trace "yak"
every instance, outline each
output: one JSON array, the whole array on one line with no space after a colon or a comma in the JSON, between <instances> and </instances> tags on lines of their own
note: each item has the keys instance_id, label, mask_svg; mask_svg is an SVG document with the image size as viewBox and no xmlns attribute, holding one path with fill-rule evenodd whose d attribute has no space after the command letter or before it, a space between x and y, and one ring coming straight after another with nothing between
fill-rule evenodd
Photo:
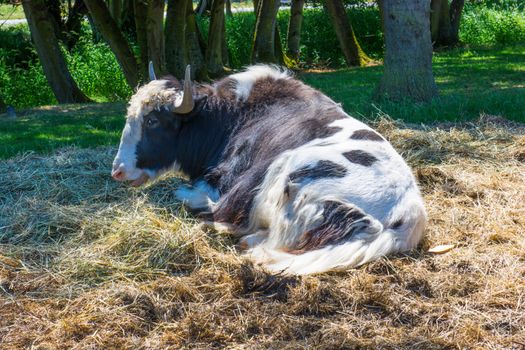
<instances>
[{"instance_id":1,"label":"yak","mask_svg":"<svg viewBox=\"0 0 525 350\"><path fill-rule=\"evenodd\" d=\"M274 66L255 65L210 84L198 84L191 81L190 65L186 69L185 79L180 81L172 77L157 79L150 68L150 82L139 88L130 101L119 148L113 163L112 176L117 181L131 181L131 185L138 186L168 171L183 173L192 183L176 189L174 196L203 218L228 230L239 237L238 247L252 260L270 272L301 275L353 268L383 256L412 249L422 238L426 220L424 204L411 169L385 138L366 124L351 117L334 101L319 91L294 78L290 72Z\"/></svg>"}]
</instances>

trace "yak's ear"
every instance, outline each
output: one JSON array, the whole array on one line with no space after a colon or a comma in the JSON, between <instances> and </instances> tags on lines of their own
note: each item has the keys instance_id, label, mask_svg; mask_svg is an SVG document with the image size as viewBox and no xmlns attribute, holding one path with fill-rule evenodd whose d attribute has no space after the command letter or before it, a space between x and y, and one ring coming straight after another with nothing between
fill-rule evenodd
<instances>
[{"instance_id":1,"label":"yak's ear","mask_svg":"<svg viewBox=\"0 0 525 350\"><path fill-rule=\"evenodd\" d=\"M152 61L150 61L149 64L149 77L150 81L156 80L156 74L155 76L154 66Z\"/></svg>"},{"instance_id":2,"label":"yak's ear","mask_svg":"<svg viewBox=\"0 0 525 350\"><path fill-rule=\"evenodd\" d=\"M194 107L192 111L190 113L186 114L175 114L182 122L186 122L190 121L202 111L206 104L206 103L208 96L206 95L201 95L203 96L198 96L194 98Z\"/></svg>"}]
</instances>

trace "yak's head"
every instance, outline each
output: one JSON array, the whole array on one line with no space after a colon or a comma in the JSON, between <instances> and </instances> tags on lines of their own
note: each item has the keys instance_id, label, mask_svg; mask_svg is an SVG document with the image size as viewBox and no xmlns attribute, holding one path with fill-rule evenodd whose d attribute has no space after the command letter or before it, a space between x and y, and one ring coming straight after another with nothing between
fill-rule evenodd
<instances>
[{"instance_id":1,"label":"yak's head","mask_svg":"<svg viewBox=\"0 0 525 350\"><path fill-rule=\"evenodd\" d=\"M197 103L194 99L189 65L187 66L183 85L174 79L168 80L156 79L150 62L150 76L151 82L140 88L131 99L127 112L127 119L122 134L119 149L113 163L112 176L117 181L131 181L132 186L138 186L168 170L179 170L180 166L176 160L176 151L177 137L183 125L195 112Z\"/></svg>"}]
</instances>

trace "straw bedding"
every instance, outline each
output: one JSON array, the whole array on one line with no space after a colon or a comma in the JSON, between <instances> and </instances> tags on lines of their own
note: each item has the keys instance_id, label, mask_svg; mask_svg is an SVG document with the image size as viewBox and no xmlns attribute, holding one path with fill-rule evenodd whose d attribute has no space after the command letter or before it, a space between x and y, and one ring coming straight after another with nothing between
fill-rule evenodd
<instances>
[{"instance_id":1,"label":"straw bedding","mask_svg":"<svg viewBox=\"0 0 525 350\"><path fill-rule=\"evenodd\" d=\"M48 156L29 154L0 162L0 349L79 349L213 349L520 349L525 347L525 126L485 115L474 123L425 126L402 125L383 118L374 125L393 143L414 169L424 194L430 219L424 242L412 253L382 259L356 270L300 278L270 275L240 258L234 249L235 239L204 229L174 201L173 191L182 180L171 176L138 191L112 181L108 173L115 148L61 149ZM450 243L456 247L441 254L429 254L428 248Z\"/></svg>"}]
</instances>

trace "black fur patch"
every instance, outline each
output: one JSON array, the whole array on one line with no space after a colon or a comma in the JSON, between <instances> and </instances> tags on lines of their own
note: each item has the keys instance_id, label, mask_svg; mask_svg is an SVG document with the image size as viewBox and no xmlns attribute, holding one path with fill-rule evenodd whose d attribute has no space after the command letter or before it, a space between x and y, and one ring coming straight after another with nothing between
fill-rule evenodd
<instances>
[{"instance_id":1,"label":"black fur patch","mask_svg":"<svg viewBox=\"0 0 525 350\"><path fill-rule=\"evenodd\" d=\"M289 180L292 182L300 182L307 178L313 180L317 180L323 178L339 178L343 177L347 174L347 170L345 167L333 162L326 160L320 160L316 165L312 166L306 166L299 169L289 174Z\"/></svg>"},{"instance_id":2,"label":"black fur patch","mask_svg":"<svg viewBox=\"0 0 525 350\"><path fill-rule=\"evenodd\" d=\"M376 158L376 157L364 151L360 150L354 150L347 152L343 153L343 156L349 160L350 162L369 167L370 166L379 159Z\"/></svg>"},{"instance_id":3,"label":"black fur patch","mask_svg":"<svg viewBox=\"0 0 525 350\"><path fill-rule=\"evenodd\" d=\"M382 141L384 141L384 139L377 133L371 130L365 129L359 129L361 130L357 130L351 135L350 139L359 140Z\"/></svg>"},{"instance_id":4,"label":"black fur patch","mask_svg":"<svg viewBox=\"0 0 525 350\"><path fill-rule=\"evenodd\" d=\"M337 201L327 201L324 203L323 216L323 222L317 227L304 233L300 238L296 245L287 252L294 254L301 254L305 252L322 248L328 245L335 245L340 243L349 239L355 231L364 227L370 225L370 221L361 210Z\"/></svg>"},{"instance_id":5,"label":"black fur patch","mask_svg":"<svg viewBox=\"0 0 525 350\"><path fill-rule=\"evenodd\" d=\"M177 137L181 128L181 120L175 117L173 113L165 110L160 111L154 111L143 117L141 138L137 145L136 151L137 161L137 167L141 169L159 170L170 167L175 161L175 150L177 141Z\"/></svg>"},{"instance_id":6,"label":"black fur patch","mask_svg":"<svg viewBox=\"0 0 525 350\"><path fill-rule=\"evenodd\" d=\"M396 230L396 229L400 228L403 224L404 223L402 219L400 219L396 221L390 226L390 229Z\"/></svg>"}]
</instances>

